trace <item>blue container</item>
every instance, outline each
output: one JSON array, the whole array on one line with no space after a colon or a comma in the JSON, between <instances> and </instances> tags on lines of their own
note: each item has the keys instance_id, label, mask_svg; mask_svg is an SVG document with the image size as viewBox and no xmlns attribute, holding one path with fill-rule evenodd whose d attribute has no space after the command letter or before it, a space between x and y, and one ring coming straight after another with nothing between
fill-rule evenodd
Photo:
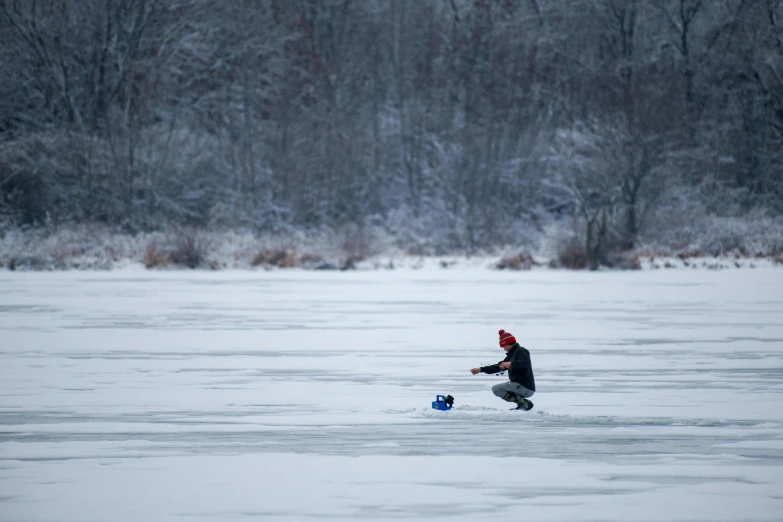
<instances>
[{"instance_id":1,"label":"blue container","mask_svg":"<svg viewBox=\"0 0 783 522\"><path fill-rule=\"evenodd\" d=\"M432 402L432 408L435 409L445 411L449 410L453 407L446 402L446 396L442 395L436 395L436 401Z\"/></svg>"}]
</instances>

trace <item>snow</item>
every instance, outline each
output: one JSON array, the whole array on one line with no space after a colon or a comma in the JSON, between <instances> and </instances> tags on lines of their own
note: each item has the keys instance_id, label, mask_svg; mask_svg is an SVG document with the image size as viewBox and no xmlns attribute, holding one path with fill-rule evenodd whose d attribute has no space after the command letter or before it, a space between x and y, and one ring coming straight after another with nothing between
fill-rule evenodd
<instances>
[{"instance_id":1,"label":"snow","mask_svg":"<svg viewBox=\"0 0 783 522\"><path fill-rule=\"evenodd\" d=\"M778 521L783 510L783 273L771 266L748 270L661 270L593 273L556 271L501 272L460 266L453 269L336 272L281 271L159 272L128 269L110 272L0 273L0 518L3 522L254 520L472 520L501 519L617 521ZM531 413L513 412L489 391L503 376L470 375L469 368L502 359L496 340L500 327L510 331L531 351L538 389ZM438 393L455 396L455 410L433 411L430 404Z\"/></svg>"}]
</instances>

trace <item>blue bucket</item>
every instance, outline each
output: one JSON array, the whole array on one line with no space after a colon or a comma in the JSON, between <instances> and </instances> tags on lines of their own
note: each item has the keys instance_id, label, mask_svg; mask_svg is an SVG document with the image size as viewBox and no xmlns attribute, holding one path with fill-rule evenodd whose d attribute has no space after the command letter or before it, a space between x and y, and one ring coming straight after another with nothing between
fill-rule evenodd
<instances>
[{"instance_id":1,"label":"blue bucket","mask_svg":"<svg viewBox=\"0 0 783 522\"><path fill-rule=\"evenodd\" d=\"M450 400L447 404L447 398L443 395L436 395L436 401L432 402L432 409L435 409L445 411L452 409L453 397L448 396Z\"/></svg>"}]
</instances>

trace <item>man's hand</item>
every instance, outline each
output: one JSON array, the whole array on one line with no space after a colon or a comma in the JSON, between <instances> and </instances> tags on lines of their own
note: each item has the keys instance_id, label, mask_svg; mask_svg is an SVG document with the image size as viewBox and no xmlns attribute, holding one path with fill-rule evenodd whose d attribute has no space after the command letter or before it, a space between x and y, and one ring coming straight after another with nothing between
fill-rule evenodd
<instances>
[{"instance_id":1,"label":"man's hand","mask_svg":"<svg viewBox=\"0 0 783 522\"><path fill-rule=\"evenodd\" d=\"M501 370L505 370L511 367L511 362L503 362L501 363L500 363L499 367Z\"/></svg>"},{"instance_id":2,"label":"man's hand","mask_svg":"<svg viewBox=\"0 0 783 522\"><path fill-rule=\"evenodd\" d=\"M480 373L480 368L473 368L470 370L473 375Z\"/></svg>"}]
</instances>

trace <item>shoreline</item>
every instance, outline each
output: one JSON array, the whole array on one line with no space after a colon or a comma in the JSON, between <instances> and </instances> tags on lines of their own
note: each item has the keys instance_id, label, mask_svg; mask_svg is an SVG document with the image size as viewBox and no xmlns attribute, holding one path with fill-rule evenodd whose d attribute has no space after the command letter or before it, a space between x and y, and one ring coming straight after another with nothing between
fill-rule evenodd
<instances>
[{"instance_id":1,"label":"shoreline","mask_svg":"<svg viewBox=\"0 0 783 522\"><path fill-rule=\"evenodd\" d=\"M438 248L424 239L412 242L404 241L379 229L303 232L263 236L247 231L209 231L192 229L172 230L135 234L124 234L101 227L82 226L56 229L12 230L0 236L0 271L97 271L115 270L130 266L153 270L303 270L310 271L423 270L466 268L496 271L562 270L573 271L589 270L585 247L575 236L542 236L535 241L469 250L462 248ZM697 241L675 247L643 242L634 249L620 252L608 250L598 271L753 269L764 266L783 267L783 244L775 237L760 238L746 237L743 242Z\"/></svg>"},{"instance_id":2,"label":"shoreline","mask_svg":"<svg viewBox=\"0 0 783 522\"><path fill-rule=\"evenodd\" d=\"M588 268L576 269L554 266L552 260L547 258L532 258L530 263L508 268L505 256L491 255L461 256L402 256L378 256L361 260L351 260L349 264L338 260L321 260L319 264L295 264L287 265L242 263L232 259L231 263L214 260L208 265L192 267L175 264L148 267L143 261L127 258L108 261L100 258L82 257L61 260L39 261L32 265L25 263L10 267L4 263L0 267L0 273L71 272L117 272L121 271L166 272L317 272L420 271L457 271L461 270L516 273L523 272L591 272ZM752 270L764 268L783 268L783 261L778 257L742 257L737 255L685 257L687 256L637 256L638 265L634 268L601 267L593 272L674 271L708 270L712 271L733 270Z\"/></svg>"}]
</instances>

